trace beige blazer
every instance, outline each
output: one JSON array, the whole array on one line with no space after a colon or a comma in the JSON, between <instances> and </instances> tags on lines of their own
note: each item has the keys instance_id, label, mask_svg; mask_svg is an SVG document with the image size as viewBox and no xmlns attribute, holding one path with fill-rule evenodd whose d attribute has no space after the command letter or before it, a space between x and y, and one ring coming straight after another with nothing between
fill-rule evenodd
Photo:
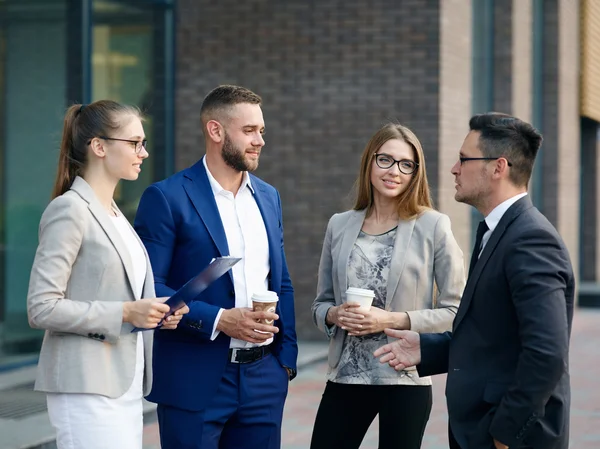
<instances>
[{"instance_id":1,"label":"beige blazer","mask_svg":"<svg viewBox=\"0 0 600 449\"><path fill-rule=\"evenodd\" d=\"M399 221L393 251L387 286L386 309L393 312L406 311L410 317L411 329L418 332L443 332L451 329L465 284L465 275L463 254L452 234L449 217L434 210L428 210L415 219ZM318 328L324 332L330 340L328 360L331 368L335 368L339 362L347 332L337 328L327 326L325 320L328 309L345 301L345 292L348 286L347 269L350 253L362 227L366 212L352 210L332 216L328 225L322 251L318 276L317 294L312 306L313 319Z\"/></svg>"},{"instance_id":2,"label":"beige blazer","mask_svg":"<svg viewBox=\"0 0 600 449\"><path fill-rule=\"evenodd\" d=\"M115 398L125 393L132 383L135 368L137 333L131 334L132 325L122 323L122 306L124 301L135 301L133 267L127 247L91 188L82 178L77 177L69 191L52 201L42 215L39 230L39 242L31 272L27 302L30 327L46 330L39 359L35 389L39 391L69 393L93 393ZM144 331L143 335L145 363L144 380L144 394L149 394L151 383L151 364L153 331ZM147 273L141 297L155 297L154 282L149 259L146 253Z\"/></svg>"}]
</instances>

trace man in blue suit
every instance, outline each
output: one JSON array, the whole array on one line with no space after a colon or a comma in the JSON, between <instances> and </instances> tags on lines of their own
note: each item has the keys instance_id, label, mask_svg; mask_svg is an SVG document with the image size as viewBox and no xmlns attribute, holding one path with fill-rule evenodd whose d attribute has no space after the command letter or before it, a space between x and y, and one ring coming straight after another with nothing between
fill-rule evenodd
<instances>
[{"instance_id":1,"label":"man in blue suit","mask_svg":"<svg viewBox=\"0 0 600 449\"><path fill-rule=\"evenodd\" d=\"M249 173L257 168L264 141L264 123L259 96L247 89L235 86L219 86L208 94L200 108L207 155L193 166L149 187L142 196L135 221L135 228L147 248L154 272L157 296L170 296L217 257L232 256L242 258L229 273L216 281L190 304L190 311L180 323L178 330L167 335L156 332L154 346L154 382L148 400L157 403L162 449L267 449L280 447L282 414L289 381L295 376L297 353L293 291L284 253L281 202L276 189ZM251 294L267 290L275 291L279 297L276 313L252 311ZM258 320L276 320L271 327Z\"/></svg>"}]
</instances>

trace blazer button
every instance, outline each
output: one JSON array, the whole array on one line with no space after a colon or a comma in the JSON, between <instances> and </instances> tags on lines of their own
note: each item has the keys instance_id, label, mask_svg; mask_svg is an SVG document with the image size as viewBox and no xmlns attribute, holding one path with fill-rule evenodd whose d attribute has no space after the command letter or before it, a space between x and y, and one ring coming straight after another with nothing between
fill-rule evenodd
<instances>
[{"instance_id":1,"label":"blazer button","mask_svg":"<svg viewBox=\"0 0 600 449\"><path fill-rule=\"evenodd\" d=\"M97 334L94 334L94 338L98 339L99 338L99 334L95 333Z\"/></svg>"},{"instance_id":2,"label":"blazer button","mask_svg":"<svg viewBox=\"0 0 600 449\"><path fill-rule=\"evenodd\" d=\"M88 337L93 338L93 334L92 333L88 333Z\"/></svg>"},{"instance_id":3,"label":"blazer button","mask_svg":"<svg viewBox=\"0 0 600 449\"><path fill-rule=\"evenodd\" d=\"M105 340L105 336L101 334L99 337L101 340Z\"/></svg>"}]
</instances>

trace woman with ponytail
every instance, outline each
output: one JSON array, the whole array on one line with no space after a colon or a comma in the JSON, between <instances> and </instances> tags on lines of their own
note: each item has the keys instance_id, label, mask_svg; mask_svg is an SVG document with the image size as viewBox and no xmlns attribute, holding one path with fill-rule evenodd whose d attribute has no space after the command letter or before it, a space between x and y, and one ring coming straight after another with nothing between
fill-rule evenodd
<instances>
[{"instance_id":1,"label":"woman with ponytail","mask_svg":"<svg viewBox=\"0 0 600 449\"><path fill-rule=\"evenodd\" d=\"M31 273L28 297L28 316L31 327L46 330L40 354L35 390L46 392L49 418L57 433L58 449L94 449L120 447L131 449L141 449L143 426L142 397L150 391L153 332L132 332L134 327L149 329L175 329L187 307L166 318L169 308L162 298L155 298L153 274L147 254L137 235L114 202L113 195L119 180L137 180L144 159L148 157L141 115L138 109L104 99L89 105L72 105L66 113L53 199L42 215L39 231L39 242Z\"/></svg>"}]
</instances>

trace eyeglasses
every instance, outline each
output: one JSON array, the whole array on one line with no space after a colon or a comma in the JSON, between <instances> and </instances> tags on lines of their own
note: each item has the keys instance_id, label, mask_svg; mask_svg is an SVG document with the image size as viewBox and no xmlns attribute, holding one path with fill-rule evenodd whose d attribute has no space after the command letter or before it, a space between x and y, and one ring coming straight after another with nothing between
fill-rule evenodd
<instances>
[{"instance_id":1,"label":"eyeglasses","mask_svg":"<svg viewBox=\"0 0 600 449\"><path fill-rule=\"evenodd\" d=\"M142 148L146 149L147 147L147 140L145 139L141 141L124 139L114 138L103 136L97 136L100 138L105 140L118 141L128 142L129 143L134 144L135 152L137 154L141 153Z\"/></svg>"},{"instance_id":2,"label":"eyeglasses","mask_svg":"<svg viewBox=\"0 0 600 449\"><path fill-rule=\"evenodd\" d=\"M419 164L411 160L404 159L400 160L394 160L390 155L375 153L375 159L377 166L383 169L387 169L391 168L394 164L398 164L399 171L405 175L409 175L414 173Z\"/></svg>"},{"instance_id":3,"label":"eyeglasses","mask_svg":"<svg viewBox=\"0 0 600 449\"><path fill-rule=\"evenodd\" d=\"M464 162L476 160L497 160L502 158L507 159L503 157L483 157L475 158L463 157L459 157L460 162L461 166ZM507 164L509 167L513 166L511 162L507 160Z\"/></svg>"}]
</instances>

